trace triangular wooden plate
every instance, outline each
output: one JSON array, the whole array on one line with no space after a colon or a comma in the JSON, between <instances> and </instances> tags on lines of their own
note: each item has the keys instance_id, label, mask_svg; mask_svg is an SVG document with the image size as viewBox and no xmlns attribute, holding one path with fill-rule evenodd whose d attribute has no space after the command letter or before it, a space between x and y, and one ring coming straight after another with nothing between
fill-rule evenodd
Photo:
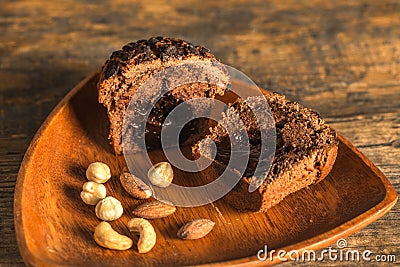
<instances>
[{"instance_id":1,"label":"triangular wooden plate","mask_svg":"<svg viewBox=\"0 0 400 267\"><path fill-rule=\"evenodd\" d=\"M60 102L40 128L26 153L19 172L15 193L15 225L20 252L26 264L34 266L158 266L197 265L218 266L222 265L245 266L270 265L280 262L276 258L272 261L258 261L256 253L266 245L271 249L298 250L322 248L361 229L385 214L397 202L397 194L387 178L362 154L348 141L339 135L340 142L338 156L333 169L326 179L318 184L290 195L282 202L265 213L239 213L221 200L205 206L193 208L179 208L175 214L169 217L152 221L157 233L157 243L153 250L146 254L138 254L136 247L126 251L113 251L98 247L93 239L93 230L99 222L94 213L94 207L85 205L80 198L80 191L85 180L85 169L91 162L98 161L106 162L110 167L114 176L106 185L108 194L121 200L125 209L124 216L110 224L119 232L130 235L125 225L132 216L131 211L140 203L124 192L117 177L125 166L124 157L115 157L107 139L108 124L105 110L97 101L96 83L99 75L93 74L78 85ZM201 240L184 241L177 238L176 233L181 225L194 218L210 218L217 224L210 234ZM175 176L183 178L186 174L177 171ZM160 157L161 152L154 152L153 157Z\"/></svg>"}]
</instances>

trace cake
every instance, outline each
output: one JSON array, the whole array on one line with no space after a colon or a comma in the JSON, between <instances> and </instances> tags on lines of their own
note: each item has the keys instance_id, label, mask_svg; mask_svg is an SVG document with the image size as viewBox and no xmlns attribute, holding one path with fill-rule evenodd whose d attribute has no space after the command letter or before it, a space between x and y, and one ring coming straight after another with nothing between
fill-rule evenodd
<instances>
[{"instance_id":1,"label":"cake","mask_svg":"<svg viewBox=\"0 0 400 267\"><path fill-rule=\"evenodd\" d=\"M170 112L183 103L189 103L184 109L182 120L189 119L179 135L179 140L182 144L191 146L194 157L204 156L212 161L211 167L207 169L206 178L210 181L217 179L226 169L238 183L223 199L241 211L265 211L277 204L287 196L301 189L317 183L326 177L332 168L337 155L338 143L336 132L315 112L287 99L284 96L266 91L265 96L252 96L245 99L238 98L224 111L222 120L217 123L207 118L206 114L201 118L190 120L191 116L202 110L211 113L211 106L205 102L190 102L194 99L222 97L229 89L231 81L228 71L206 48L193 45L183 40L163 37L154 37L147 40L141 40L127 44L120 50L113 52L102 68L98 84L98 100L107 110L110 126L109 139L117 155L142 149L156 149L161 148L161 129L177 127L165 120ZM229 165L231 152L230 139L226 126L235 139L242 140L243 131L240 120L247 134L250 154L242 172ZM268 138L275 141L272 147L276 152L267 154L260 138L265 137L262 133L267 133ZM254 112L265 106L267 102L272 114L258 119ZM151 104L151 110L143 113L141 103ZM262 177L255 171L260 166L264 166L265 170ZM135 124L138 121L144 125L143 131ZM134 123L127 122L125 118L136 118ZM240 154L237 160L242 161ZM233 119L232 114L238 115ZM269 157L263 158L266 153Z\"/></svg>"},{"instance_id":2,"label":"cake","mask_svg":"<svg viewBox=\"0 0 400 267\"><path fill-rule=\"evenodd\" d=\"M102 68L98 84L98 101L106 107L110 125L109 139L117 155L123 154L123 134L126 138L125 149L129 151L144 148L139 145L143 138L143 133L128 124L124 128L124 118L128 115L146 123L145 134L146 149L160 148L160 131L164 124L166 116L178 105L186 100L203 97L213 98L217 95L223 95L230 83L230 78L226 70L206 47L197 46L180 39L161 37L154 37L147 40L141 40L129 43L120 50L113 52ZM149 114L145 116L139 112L130 110L132 114L127 114L129 104L145 102L152 98L159 97L158 92L151 90L138 92L140 87L156 74L175 66L180 66L199 62L206 63L214 68L220 82L216 84L197 83L185 84L168 91L157 101ZM202 136L207 128L207 119L197 119L189 122L184 128L191 131L181 132L182 142L194 142ZM197 74L181 67L179 75L184 76L197 75ZM189 117L197 107L194 105L187 107L187 117ZM193 136L194 132L199 134Z\"/></svg>"},{"instance_id":3,"label":"cake","mask_svg":"<svg viewBox=\"0 0 400 267\"><path fill-rule=\"evenodd\" d=\"M245 99L237 99L226 111L221 122L210 129L210 133L193 147L193 154L197 157L201 156L210 157L212 148L212 140L216 145L217 151L210 170L207 175L209 179L215 179L227 168L230 152L228 133L222 125L230 125L233 130L233 135L239 131L237 123L228 113L236 112L244 123L245 129L248 134L251 154L245 171L241 174L236 170L231 170L232 175L239 175L239 181L236 185L224 198L229 204L242 211L265 211L277 204L290 194L320 181L325 178L332 168L337 155L338 143L336 132L326 124L324 120L315 112L296 103L288 100L283 96L275 93L266 93L265 97L272 113L275 127L271 127L271 123L263 123L259 125L252 111L265 104L264 96L256 96ZM260 161L261 143L260 130L271 131L276 131L276 148L272 163L261 184L255 191L249 193L249 186L252 180L255 168Z\"/></svg>"}]
</instances>

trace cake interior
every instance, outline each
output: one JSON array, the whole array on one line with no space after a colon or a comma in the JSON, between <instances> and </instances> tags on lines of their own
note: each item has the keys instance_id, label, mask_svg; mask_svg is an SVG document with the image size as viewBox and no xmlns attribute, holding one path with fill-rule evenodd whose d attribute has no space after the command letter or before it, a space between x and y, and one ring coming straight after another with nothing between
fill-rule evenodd
<instances>
[{"instance_id":1,"label":"cake interior","mask_svg":"<svg viewBox=\"0 0 400 267\"><path fill-rule=\"evenodd\" d=\"M179 141L180 145L185 145L192 146L196 142L209 133L209 119L204 117L198 118L193 118L195 106L185 105L183 107L179 113L179 117L175 117L174 120L166 121L166 119L171 112L179 105L186 101L174 96L172 92L168 92L159 99L151 110L146 123L145 135L146 145L147 149L158 149L162 147L161 142L161 130L165 127L179 127L179 125L183 125L179 135ZM205 91L203 95L207 95L208 91ZM194 96L195 98L199 96Z\"/></svg>"}]
</instances>

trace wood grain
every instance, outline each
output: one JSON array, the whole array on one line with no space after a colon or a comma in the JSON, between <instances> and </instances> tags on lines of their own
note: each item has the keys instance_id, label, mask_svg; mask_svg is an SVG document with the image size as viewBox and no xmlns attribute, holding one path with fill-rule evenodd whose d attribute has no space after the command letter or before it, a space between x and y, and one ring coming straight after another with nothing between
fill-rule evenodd
<instances>
[{"instance_id":1,"label":"wood grain","mask_svg":"<svg viewBox=\"0 0 400 267\"><path fill-rule=\"evenodd\" d=\"M354 144L380 168L395 186L396 190L400 192L400 97L400 30L399 26L400 3L391 0L375 1L275 1L188 1L171 1L167 3L155 0L151 6L138 1L99 1L95 4L88 1L2 1L0 11L0 27L2 34L0 41L0 163L0 236L3 241L0 246L0 266L17 266L23 264L17 247L13 222L13 199L15 182L22 158L34 134L52 109L70 89L92 72L98 70L110 53L127 42L155 35L176 36L207 46L224 62L246 73L260 86L269 88L318 111L340 132ZM369 249L376 253L396 254L400 258L399 215L399 203L390 212L377 222L346 239L351 248ZM323 266L341 266L340 262L326 261ZM347 263L354 266L358 263Z\"/></svg>"},{"instance_id":2,"label":"wood grain","mask_svg":"<svg viewBox=\"0 0 400 267\"><path fill-rule=\"evenodd\" d=\"M384 215L397 202L397 194L391 184L373 164L344 138L339 135L340 142L337 160L330 174L318 184L291 194L280 203L264 213L239 212L221 200L208 205L192 208L178 208L174 215L151 221L158 234L156 247L149 253L141 255L134 251L108 251L96 245L92 236L93 230L99 221L94 214L92 206L84 205L79 196L85 177L85 170L92 161L106 162L111 168L113 178L106 184L108 195L114 196L122 202L125 212L121 218L110 223L120 232L130 236L126 226L132 216L131 211L143 202L132 198L123 189L118 178L126 167L124 156L115 156L107 139L108 122L105 109L98 103L96 85L99 75L92 75L81 83L64 98L40 128L26 154L18 176L15 195L15 220L18 241L25 263L34 266L61 265L66 264L76 266L123 266L127 265L144 266L211 265L216 266L245 264L249 266L269 265L280 261L276 258L272 261L260 262L255 255L267 244L270 249L299 250L319 249L358 230ZM207 218L215 222L216 226L212 233L205 238L189 242L178 239L176 233L183 224L198 218ZM185 172L175 168L175 183L190 187L193 180L208 180L200 174ZM148 154L153 162L166 161L162 151L152 151ZM229 93L225 98L230 99Z\"/></svg>"}]
</instances>

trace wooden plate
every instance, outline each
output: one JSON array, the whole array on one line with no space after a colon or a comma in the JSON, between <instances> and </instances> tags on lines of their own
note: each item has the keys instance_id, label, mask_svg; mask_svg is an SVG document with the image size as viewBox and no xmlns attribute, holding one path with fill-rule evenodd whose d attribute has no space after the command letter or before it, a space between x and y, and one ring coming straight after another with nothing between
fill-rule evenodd
<instances>
[{"instance_id":1,"label":"wooden plate","mask_svg":"<svg viewBox=\"0 0 400 267\"><path fill-rule=\"evenodd\" d=\"M135 247L126 251L113 251L98 247L92 237L94 228L99 222L94 213L94 207L85 205L79 195L85 179L85 169L93 161L103 161L110 165L114 177L106 185L108 194L121 199L125 210L123 217L111 223L118 232L130 235L125 225L131 216L130 212L140 203L124 193L117 177L125 166L124 157L115 157L107 140L108 125L105 109L97 103L96 86L98 75L94 74L83 81L66 96L52 112L33 139L21 165L15 192L15 224L18 243L23 259L28 265L39 266L71 265L76 266L130 266L207 265L211 266L228 265L268 265L280 262L276 258L272 261L259 262L255 254L266 245L271 249L298 250L322 248L364 227L384 215L397 202L397 194L387 178L362 154L348 141L341 136L338 157L333 169L327 178L318 184L290 195L282 202L265 213L239 213L221 200L205 206L193 208L179 208L175 214L169 217L152 221L158 236L156 245L152 251L144 255L138 254ZM211 218L217 225L207 237L193 241L182 241L175 236L178 228L186 222L196 218ZM161 157L162 152L154 152L153 157ZM176 176L184 178L185 174L177 172Z\"/></svg>"}]
</instances>

